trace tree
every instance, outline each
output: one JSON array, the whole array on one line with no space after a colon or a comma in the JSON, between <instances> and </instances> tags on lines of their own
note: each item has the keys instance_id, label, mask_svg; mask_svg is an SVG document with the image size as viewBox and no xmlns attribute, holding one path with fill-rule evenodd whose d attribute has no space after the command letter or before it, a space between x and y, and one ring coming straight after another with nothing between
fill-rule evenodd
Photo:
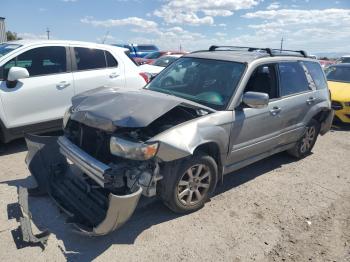
<instances>
[{"instance_id":1,"label":"tree","mask_svg":"<svg viewBox=\"0 0 350 262\"><path fill-rule=\"evenodd\" d=\"M19 38L17 35L17 33L9 31L6 32L7 40L8 41L20 40L23 38Z\"/></svg>"}]
</instances>

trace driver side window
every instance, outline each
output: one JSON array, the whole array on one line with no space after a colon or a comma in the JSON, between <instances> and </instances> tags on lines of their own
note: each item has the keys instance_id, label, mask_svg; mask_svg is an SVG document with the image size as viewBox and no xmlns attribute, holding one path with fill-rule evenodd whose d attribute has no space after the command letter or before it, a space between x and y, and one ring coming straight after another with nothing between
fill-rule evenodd
<instances>
[{"instance_id":1,"label":"driver side window","mask_svg":"<svg viewBox=\"0 0 350 262\"><path fill-rule=\"evenodd\" d=\"M262 65L257 67L251 76L248 82L244 92L257 92L266 93L268 94L270 99L278 98L278 89L277 80L276 69L275 64L265 64L267 65Z\"/></svg>"}]
</instances>

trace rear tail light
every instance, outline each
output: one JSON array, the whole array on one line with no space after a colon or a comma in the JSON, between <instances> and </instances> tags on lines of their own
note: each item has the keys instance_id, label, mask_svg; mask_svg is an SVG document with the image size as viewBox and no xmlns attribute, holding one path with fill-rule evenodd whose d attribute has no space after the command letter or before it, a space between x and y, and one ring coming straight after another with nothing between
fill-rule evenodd
<instances>
[{"instance_id":1,"label":"rear tail light","mask_svg":"<svg viewBox=\"0 0 350 262\"><path fill-rule=\"evenodd\" d=\"M139 74L146 82L147 83L151 82L150 81L150 75L144 72L140 72Z\"/></svg>"}]
</instances>

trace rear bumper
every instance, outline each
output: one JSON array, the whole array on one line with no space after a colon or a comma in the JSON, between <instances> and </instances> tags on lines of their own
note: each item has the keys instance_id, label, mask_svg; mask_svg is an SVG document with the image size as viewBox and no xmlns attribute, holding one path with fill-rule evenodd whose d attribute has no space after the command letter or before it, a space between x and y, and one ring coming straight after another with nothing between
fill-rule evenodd
<instances>
[{"instance_id":1,"label":"rear bumper","mask_svg":"<svg viewBox=\"0 0 350 262\"><path fill-rule=\"evenodd\" d=\"M30 135L26 137L28 151L26 162L31 173L36 179L38 186L37 188L28 190L29 195L37 195L48 194L54 201L68 216L68 223L73 224L77 231L83 234L91 236L98 236L107 234L117 229L125 223L132 215L137 205L142 192L142 188L138 187L132 192L121 195L114 194L104 188L104 174L110 168L93 158L84 152L64 138L50 137L42 137ZM26 221L21 224L22 232L32 232L28 220L31 216L27 216ZM23 194L22 189L19 203L23 206L27 202L28 194ZM98 185L91 186L91 183L86 182L87 178L84 173L94 180ZM68 164L67 159L68 158L74 164ZM28 240L35 239L27 237Z\"/></svg>"}]
</instances>

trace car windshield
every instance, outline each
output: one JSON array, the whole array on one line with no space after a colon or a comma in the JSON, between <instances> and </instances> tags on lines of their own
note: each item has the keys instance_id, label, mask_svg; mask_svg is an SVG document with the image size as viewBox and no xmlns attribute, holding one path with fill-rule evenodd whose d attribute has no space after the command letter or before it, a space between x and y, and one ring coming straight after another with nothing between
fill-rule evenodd
<instances>
[{"instance_id":1,"label":"car windshield","mask_svg":"<svg viewBox=\"0 0 350 262\"><path fill-rule=\"evenodd\" d=\"M0 57L5 55L10 52L20 47L21 47L21 45L15 44L3 43L5 44L0 44Z\"/></svg>"},{"instance_id":2,"label":"car windshield","mask_svg":"<svg viewBox=\"0 0 350 262\"><path fill-rule=\"evenodd\" d=\"M341 63L350 63L350 57L343 57L340 59Z\"/></svg>"},{"instance_id":3,"label":"car windshield","mask_svg":"<svg viewBox=\"0 0 350 262\"><path fill-rule=\"evenodd\" d=\"M165 67L166 67L170 64L174 62L174 61L179 58L178 57L170 56L164 56L160 58L159 57L156 61L155 60L152 64L156 66Z\"/></svg>"},{"instance_id":4,"label":"car windshield","mask_svg":"<svg viewBox=\"0 0 350 262\"><path fill-rule=\"evenodd\" d=\"M161 55L161 53L159 52L153 52L149 54L144 57L146 59L156 59L160 57Z\"/></svg>"},{"instance_id":5,"label":"car windshield","mask_svg":"<svg viewBox=\"0 0 350 262\"><path fill-rule=\"evenodd\" d=\"M142 52L143 51L156 51L158 50L155 46L151 45L137 45L139 46L135 46L135 47L137 50Z\"/></svg>"},{"instance_id":6,"label":"car windshield","mask_svg":"<svg viewBox=\"0 0 350 262\"><path fill-rule=\"evenodd\" d=\"M145 87L147 89L169 94L190 100L218 110L222 110L226 109L232 95L235 91L245 69L245 64L241 63L226 61L221 61L209 59L194 58L188 57L184 57L177 60L164 70L152 81Z\"/></svg>"},{"instance_id":7,"label":"car windshield","mask_svg":"<svg viewBox=\"0 0 350 262\"><path fill-rule=\"evenodd\" d=\"M331 81L346 82L350 82L350 65L348 66L332 66L327 68L326 71L327 80Z\"/></svg>"}]
</instances>

